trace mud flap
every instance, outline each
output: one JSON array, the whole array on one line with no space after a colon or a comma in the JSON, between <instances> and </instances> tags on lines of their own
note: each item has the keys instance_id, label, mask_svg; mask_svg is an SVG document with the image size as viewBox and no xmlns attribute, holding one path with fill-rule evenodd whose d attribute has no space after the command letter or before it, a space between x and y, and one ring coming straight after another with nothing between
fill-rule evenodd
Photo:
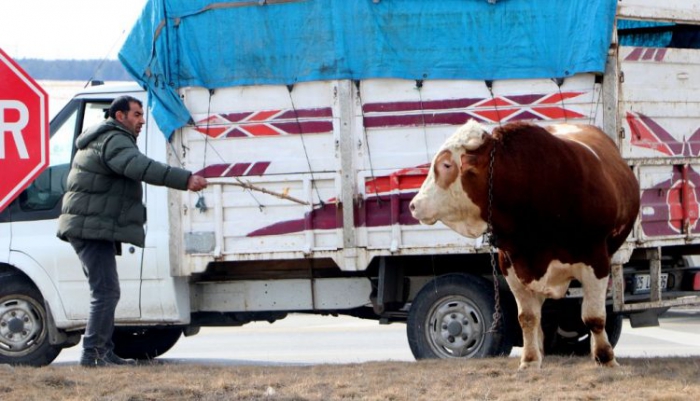
<instances>
[{"instance_id":1,"label":"mud flap","mask_svg":"<svg viewBox=\"0 0 700 401\"><path fill-rule=\"evenodd\" d=\"M643 311L630 314L629 317L630 323L632 328L651 327L659 326L659 310L655 309L650 309Z\"/></svg>"},{"instance_id":2,"label":"mud flap","mask_svg":"<svg viewBox=\"0 0 700 401\"><path fill-rule=\"evenodd\" d=\"M80 332L74 332L68 333L58 330L57 328L48 302L44 301L44 306L46 313L46 321L48 338L51 345L59 345L65 347L70 347L76 345L80 342L81 336Z\"/></svg>"}]
</instances>

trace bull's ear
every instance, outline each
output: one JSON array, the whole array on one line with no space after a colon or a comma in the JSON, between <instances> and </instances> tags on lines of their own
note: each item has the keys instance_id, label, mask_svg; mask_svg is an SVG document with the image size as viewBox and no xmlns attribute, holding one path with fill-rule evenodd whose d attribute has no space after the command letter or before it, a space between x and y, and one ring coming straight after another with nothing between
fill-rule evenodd
<instances>
[{"instance_id":1,"label":"bull's ear","mask_svg":"<svg viewBox=\"0 0 700 401\"><path fill-rule=\"evenodd\" d=\"M473 167L472 162L473 164L473 156L469 156L466 152L461 154L460 163L460 169L461 173L464 173L472 167Z\"/></svg>"}]
</instances>

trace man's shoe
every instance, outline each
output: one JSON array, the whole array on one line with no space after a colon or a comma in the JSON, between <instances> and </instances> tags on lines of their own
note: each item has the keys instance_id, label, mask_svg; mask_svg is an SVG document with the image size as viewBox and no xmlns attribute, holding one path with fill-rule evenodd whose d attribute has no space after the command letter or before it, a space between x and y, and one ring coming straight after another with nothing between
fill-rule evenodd
<instances>
[{"instance_id":1,"label":"man's shoe","mask_svg":"<svg viewBox=\"0 0 700 401\"><path fill-rule=\"evenodd\" d=\"M84 367L97 367L118 366L114 363L110 362L103 357L96 354L87 354L83 353L80 360L80 365Z\"/></svg>"},{"instance_id":2,"label":"man's shoe","mask_svg":"<svg viewBox=\"0 0 700 401\"><path fill-rule=\"evenodd\" d=\"M80 360L80 365L86 367L107 367L111 366L134 365L137 363L133 360L120 358L111 351L110 351L103 355L99 355L98 353L84 352L83 353Z\"/></svg>"},{"instance_id":3,"label":"man's shoe","mask_svg":"<svg viewBox=\"0 0 700 401\"><path fill-rule=\"evenodd\" d=\"M116 355L113 351L109 351L105 356L105 360L115 365L136 365L136 361L132 359L124 359Z\"/></svg>"}]
</instances>

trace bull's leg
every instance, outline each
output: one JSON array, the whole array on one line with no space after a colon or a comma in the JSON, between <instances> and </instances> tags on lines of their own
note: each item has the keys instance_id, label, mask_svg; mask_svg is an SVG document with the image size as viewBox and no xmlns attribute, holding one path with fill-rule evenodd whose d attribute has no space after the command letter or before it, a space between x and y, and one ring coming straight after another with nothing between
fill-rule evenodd
<instances>
[{"instance_id":1,"label":"bull's leg","mask_svg":"<svg viewBox=\"0 0 700 401\"><path fill-rule=\"evenodd\" d=\"M596 278L592 269L586 269L581 280L584 292L582 311L582 320L590 331L591 343L591 355L598 364L611 367L618 366L614 356L614 351L608 340L607 334L605 330L606 320L606 311L605 307L606 295L609 278L608 276L601 279Z\"/></svg>"},{"instance_id":2,"label":"bull's leg","mask_svg":"<svg viewBox=\"0 0 700 401\"><path fill-rule=\"evenodd\" d=\"M541 323L541 309L545 298L525 288L517 277L513 269L509 267L506 279L510 288L515 297L518 309L518 318L523 334L523 351L519 367L520 371L531 367L540 368L543 356L543 344L544 338Z\"/></svg>"}]
</instances>

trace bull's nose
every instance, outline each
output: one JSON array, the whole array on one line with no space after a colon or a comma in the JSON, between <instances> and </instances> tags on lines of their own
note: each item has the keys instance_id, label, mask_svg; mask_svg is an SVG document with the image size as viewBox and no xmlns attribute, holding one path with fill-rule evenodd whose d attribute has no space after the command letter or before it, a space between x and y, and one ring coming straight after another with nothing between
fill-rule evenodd
<instances>
[{"instance_id":1,"label":"bull's nose","mask_svg":"<svg viewBox=\"0 0 700 401\"><path fill-rule=\"evenodd\" d=\"M409 208L411 212L415 212L415 208L416 208L414 203L413 201L409 204Z\"/></svg>"}]
</instances>

